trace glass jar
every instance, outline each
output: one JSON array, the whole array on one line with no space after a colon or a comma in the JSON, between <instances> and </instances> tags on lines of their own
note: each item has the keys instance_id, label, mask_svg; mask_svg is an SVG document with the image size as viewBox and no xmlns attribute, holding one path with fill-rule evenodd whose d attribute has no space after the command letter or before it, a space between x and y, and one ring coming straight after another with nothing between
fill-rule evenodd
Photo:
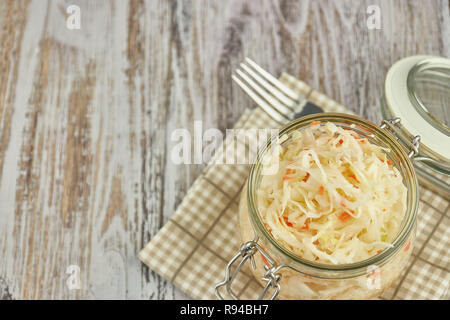
<instances>
[{"instance_id":1,"label":"glass jar","mask_svg":"<svg viewBox=\"0 0 450 320\"><path fill-rule=\"evenodd\" d=\"M279 134L271 139L259 152L256 162L251 169L246 188L242 192L240 206L240 221L243 244L240 250L228 264L225 281L216 286L216 294L223 299L220 289L224 286L232 298L237 298L232 288L232 283L238 272L246 262L250 261L254 275L264 287L259 298L275 298L279 295L283 299L367 299L379 296L399 276L412 252L414 245L418 204L418 185L411 158L418 153L418 138L410 139L406 137L398 130L399 120L384 121L381 127L359 117L346 114L330 113L321 113L300 118L291 122L280 130ZM356 263L337 265L322 264L303 259L283 247L266 228L256 206L257 189L261 180L264 158L269 156L273 146L279 143L282 147L289 143L293 132L306 128L314 121L331 122L338 126L356 131L360 136L368 139L370 143L389 149L386 154L401 174L407 191L407 207L403 221L398 234L390 247L370 258Z\"/></svg>"},{"instance_id":2,"label":"glass jar","mask_svg":"<svg viewBox=\"0 0 450 320\"><path fill-rule=\"evenodd\" d=\"M384 119L398 117L402 119L402 125L399 129L406 135L421 135L421 141L418 154L414 159L415 170L421 184L446 198L450 198L450 60L442 57L423 55L405 57L398 61L389 69L385 82L385 91L381 103L381 108Z\"/></svg>"}]
</instances>

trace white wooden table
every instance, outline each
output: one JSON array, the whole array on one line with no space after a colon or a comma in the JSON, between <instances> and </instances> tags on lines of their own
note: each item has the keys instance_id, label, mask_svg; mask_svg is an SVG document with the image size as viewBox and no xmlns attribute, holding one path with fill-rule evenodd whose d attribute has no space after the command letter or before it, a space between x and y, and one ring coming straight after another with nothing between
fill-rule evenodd
<instances>
[{"instance_id":1,"label":"white wooden table","mask_svg":"<svg viewBox=\"0 0 450 320\"><path fill-rule=\"evenodd\" d=\"M23 1L1 0L0 9L0 299L53 299L92 298L163 299L186 298L183 294L138 261L136 254L166 222L197 175L201 172L203 165L175 165L170 161L171 131L177 128L193 129L194 120L202 120L204 128L230 128L251 101L230 80L231 73L245 56L249 56L276 75L286 70L372 121L380 121L379 100L383 93L384 78L389 66L402 57L421 53L450 57L450 26L449 1L245 1L79 1ZM380 7L381 29L367 28L367 7L373 4ZM80 29L67 29L67 20L74 17L65 10L72 4L80 7ZM71 266L79 266L80 289L74 289L68 271Z\"/></svg>"}]
</instances>

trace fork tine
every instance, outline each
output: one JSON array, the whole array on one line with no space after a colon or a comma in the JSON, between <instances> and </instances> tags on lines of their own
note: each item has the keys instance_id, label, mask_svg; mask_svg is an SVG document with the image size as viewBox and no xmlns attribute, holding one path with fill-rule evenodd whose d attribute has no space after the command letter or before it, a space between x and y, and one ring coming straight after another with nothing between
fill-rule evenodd
<instances>
[{"instance_id":1,"label":"fork tine","mask_svg":"<svg viewBox=\"0 0 450 320\"><path fill-rule=\"evenodd\" d=\"M293 115L292 110L287 107L276 99L269 93L262 88L259 84L254 81L247 75L240 70L238 69L237 68L236 72L247 84L263 98L273 107L280 113L284 116L289 119L293 117Z\"/></svg>"},{"instance_id":2,"label":"fork tine","mask_svg":"<svg viewBox=\"0 0 450 320\"><path fill-rule=\"evenodd\" d=\"M285 105L293 110L294 108L298 103L287 96L285 94L269 83L245 64L241 63L240 65L242 69L243 69L252 77L256 80L256 82L263 86L267 91L273 95Z\"/></svg>"},{"instance_id":3,"label":"fork tine","mask_svg":"<svg viewBox=\"0 0 450 320\"><path fill-rule=\"evenodd\" d=\"M255 101L269 116L277 122L281 124L286 124L289 120L279 113L263 99L245 84L235 75L232 75L232 79L249 95L251 99Z\"/></svg>"},{"instance_id":4,"label":"fork tine","mask_svg":"<svg viewBox=\"0 0 450 320\"><path fill-rule=\"evenodd\" d=\"M261 74L265 79L271 83L289 97L297 102L300 101L301 97L296 93L281 82L269 73L262 68L252 60L246 56L245 60L250 66Z\"/></svg>"}]
</instances>

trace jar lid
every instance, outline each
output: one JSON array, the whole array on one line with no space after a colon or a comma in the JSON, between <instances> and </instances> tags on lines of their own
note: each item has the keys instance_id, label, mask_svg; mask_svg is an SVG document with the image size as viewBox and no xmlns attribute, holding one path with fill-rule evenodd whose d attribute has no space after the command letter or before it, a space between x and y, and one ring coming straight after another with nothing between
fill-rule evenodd
<instances>
[{"instance_id":1,"label":"jar lid","mask_svg":"<svg viewBox=\"0 0 450 320\"><path fill-rule=\"evenodd\" d=\"M420 135L419 160L433 169L446 174L450 174L450 60L440 57L421 55L404 58L395 63L388 72L385 83L385 94L386 106L391 116L401 118L402 130L412 136Z\"/></svg>"}]
</instances>

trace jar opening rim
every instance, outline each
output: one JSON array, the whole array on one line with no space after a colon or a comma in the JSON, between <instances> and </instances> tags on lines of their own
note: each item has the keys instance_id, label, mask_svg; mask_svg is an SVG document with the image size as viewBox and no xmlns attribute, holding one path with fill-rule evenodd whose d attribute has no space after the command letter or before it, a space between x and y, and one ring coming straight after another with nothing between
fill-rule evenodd
<instances>
[{"instance_id":1,"label":"jar opening rim","mask_svg":"<svg viewBox=\"0 0 450 320\"><path fill-rule=\"evenodd\" d=\"M278 136L270 138L265 145L259 151L256 161L251 168L247 187L247 199L251 223L254 229L258 229L264 238L280 253L296 263L311 268L316 271L332 271L344 275L350 271L354 271L359 274L363 274L367 273L367 267L375 265L381 266L386 262L401 249L406 242L414 227L417 218L418 198L417 179L411 162L403 147L394 137L392 134L386 131L369 121L354 115L335 113L323 113L319 114L315 114L300 118L290 122L279 131ZM402 226L396 237L392 242L393 246L386 249L381 253L364 260L353 263L334 265L330 264L318 263L299 257L279 243L266 229L255 203L256 187L256 182L261 170L262 163L262 159L274 143L279 138L296 130L307 127L312 121L328 122L332 122L336 124L349 124L353 123L369 131L388 144L392 151L396 153L405 169L406 175L402 179L406 180L407 194L407 208Z\"/></svg>"}]
</instances>

